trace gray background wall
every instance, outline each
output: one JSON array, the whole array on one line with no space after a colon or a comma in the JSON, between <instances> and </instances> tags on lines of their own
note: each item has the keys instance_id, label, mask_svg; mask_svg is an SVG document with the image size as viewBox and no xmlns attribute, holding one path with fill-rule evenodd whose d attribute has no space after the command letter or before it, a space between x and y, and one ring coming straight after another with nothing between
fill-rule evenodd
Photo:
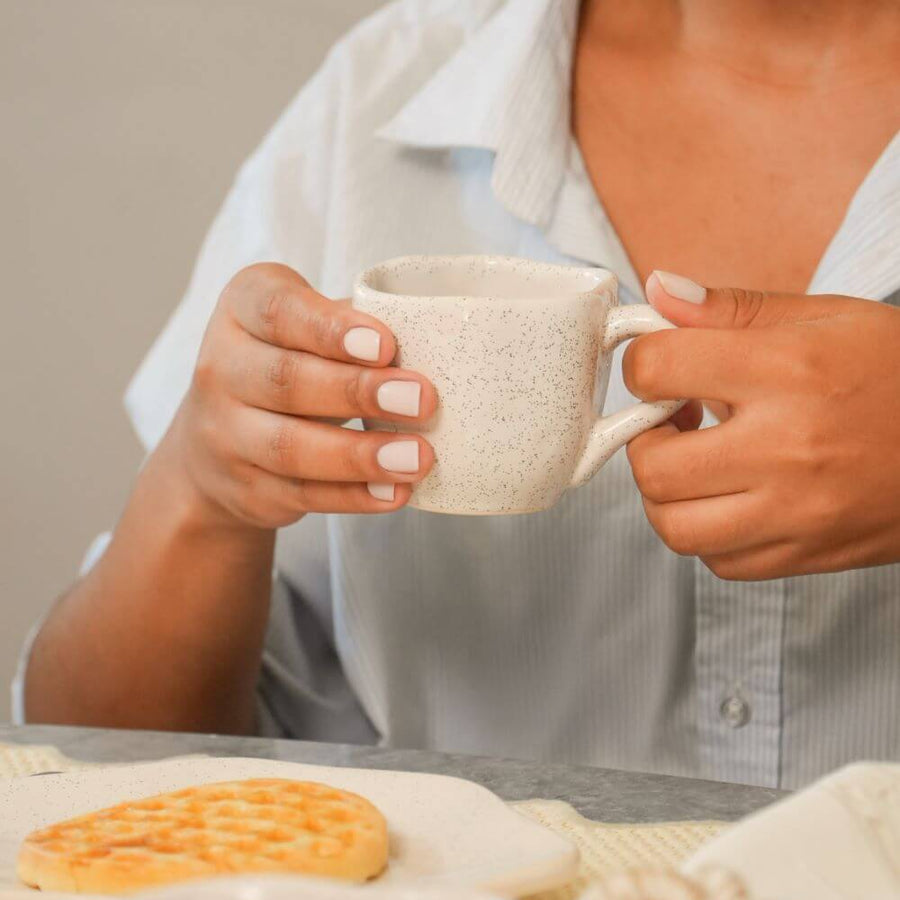
<instances>
[{"instance_id":1,"label":"gray background wall","mask_svg":"<svg viewBox=\"0 0 900 900\"><path fill-rule=\"evenodd\" d=\"M183 292L198 245L239 164L335 41L354 21L382 5L382 0L0 0L0 472L0 685L8 684L24 632L71 580L90 538L114 524L142 455L120 404L122 393L133 370ZM0 721L10 714L6 690L0 691Z\"/></svg>"}]
</instances>

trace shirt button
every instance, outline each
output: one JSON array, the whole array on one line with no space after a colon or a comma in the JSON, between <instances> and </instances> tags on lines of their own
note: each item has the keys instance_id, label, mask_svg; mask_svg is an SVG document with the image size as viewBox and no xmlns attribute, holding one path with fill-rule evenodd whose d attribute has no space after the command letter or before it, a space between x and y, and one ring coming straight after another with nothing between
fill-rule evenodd
<instances>
[{"instance_id":1,"label":"shirt button","mask_svg":"<svg viewBox=\"0 0 900 900\"><path fill-rule=\"evenodd\" d=\"M730 727L735 729L740 728L747 724L750 719L751 711L749 704L740 696L732 696L723 701L720 708L720 715L723 721Z\"/></svg>"}]
</instances>

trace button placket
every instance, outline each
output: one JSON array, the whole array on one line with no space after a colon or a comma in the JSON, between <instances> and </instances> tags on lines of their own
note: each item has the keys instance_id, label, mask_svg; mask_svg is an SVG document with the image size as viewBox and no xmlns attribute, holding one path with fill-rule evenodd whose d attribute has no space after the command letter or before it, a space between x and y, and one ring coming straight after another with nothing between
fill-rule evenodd
<instances>
[{"instance_id":1,"label":"button placket","mask_svg":"<svg viewBox=\"0 0 900 900\"><path fill-rule=\"evenodd\" d=\"M695 572L696 613L697 627L695 654L698 712L697 727L705 776L714 779L769 786L778 786L781 745L781 681L783 624L786 588L784 582L735 583L721 581L698 560Z\"/></svg>"}]
</instances>

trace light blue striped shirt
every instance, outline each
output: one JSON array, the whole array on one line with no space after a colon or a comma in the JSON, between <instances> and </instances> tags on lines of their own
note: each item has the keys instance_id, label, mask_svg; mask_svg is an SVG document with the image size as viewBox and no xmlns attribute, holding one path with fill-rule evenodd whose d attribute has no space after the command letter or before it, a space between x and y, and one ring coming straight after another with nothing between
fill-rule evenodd
<instances>
[{"instance_id":1,"label":"light blue striped shirt","mask_svg":"<svg viewBox=\"0 0 900 900\"><path fill-rule=\"evenodd\" d=\"M642 769L773 786L797 786L846 761L863 757L900 758L900 566L750 584L722 583L699 562L672 554L649 528L623 453L551 511L523 517L461 518L407 510L386 517L312 516L279 534L273 609L259 694L261 727L271 733ZM243 169L204 246L187 296L149 355L128 393L128 408L148 449L159 440L186 389L204 325L222 286L241 265L261 259L283 260L333 296L348 295L354 273L381 259L408 253L494 253L607 266L619 274L626 303L641 296L636 275L587 177L569 125L570 75L578 0L406 0L383 9L340 43ZM809 288L880 300L900 288L900 138L892 143L858 191ZM618 375L613 377L607 406L614 409L630 399Z\"/></svg>"}]
</instances>

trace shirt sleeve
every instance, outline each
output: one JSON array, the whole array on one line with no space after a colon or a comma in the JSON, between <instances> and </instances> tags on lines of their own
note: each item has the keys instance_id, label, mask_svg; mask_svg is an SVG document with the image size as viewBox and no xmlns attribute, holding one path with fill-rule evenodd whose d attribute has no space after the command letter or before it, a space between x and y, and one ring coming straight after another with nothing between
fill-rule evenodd
<instances>
[{"instance_id":1,"label":"shirt sleeve","mask_svg":"<svg viewBox=\"0 0 900 900\"><path fill-rule=\"evenodd\" d=\"M146 452L152 451L166 432L188 388L203 335L222 288L243 267L259 261L284 262L316 284L321 272L334 161L335 135L342 105L343 49L339 44L308 84L298 94L250 158L242 166L203 243L185 295L142 362L124 397L127 411ZM303 604L329 605L329 596L302 597L276 572L273 579L272 615L257 702L259 728L265 733L313 736L332 733L336 719L338 736L369 740L366 722L348 691L331 641ZM12 688L13 715L16 722L24 722L25 673L31 648L43 622L36 622L24 644ZM90 547L80 574L90 569L106 548L110 535L103 535Z\"/></svg>"},{"instance_id":2,"label":"shirt sleeve","mask_svg":"<svg viewBox=\"0 0 900 900\"><path fill-rule=\"evenodd\" d=\"M126 393L125 406L140 439L148 451L154 448L166 431L190 383L205 328L223 287L238 270L252 263L264 261L286 263L315 284L321 273L329 195L333 172L333 149L341 98L340 52L334 50L314 78L302 89L261 144L242 167L203 244L186 293L136 373Z\"/></svg>"},{"instance_id":3,"label":"shirt sleeve","mask_svg":"<svg viewBox=\"0 0 900 900\"><path fill-rule=\"evenodd\" d=\"M29 660L34 642L41 629L46 618L46 613L30 629L23 643L20 653L11 687L11 709L12 721L14 725L22 725L26 723L25 712L25 677ZM79 571L80 578L90 571L105 551L111 539L111 533L106 532L97 536L90 545L82 561Z\"/></svg>"},{"instance_id":4,"label":"shirt sleeve","mask_svg":"<svg viewBox=\"0 0 900 900\"><path fill-rule=\"evenodd\" d=\"M144 360L126 393L126 408L143 446L149 451L161 440L188 388L205 329L221 291L230 278L243 267L263 260L290 265L315 285L321 276L341 98L341 48L339 44L312 80L300 92L241 170L204 242L186 294ZM291 586L277 567L273 577L270 617L257 694L257 731L267 736L371 741L371 730L347 686L329 635L320 627L311 607L330 603L327 596L308 596ZM324 528L324 522L303 522L304 530Z\"/></svg>"}]
</instances>

